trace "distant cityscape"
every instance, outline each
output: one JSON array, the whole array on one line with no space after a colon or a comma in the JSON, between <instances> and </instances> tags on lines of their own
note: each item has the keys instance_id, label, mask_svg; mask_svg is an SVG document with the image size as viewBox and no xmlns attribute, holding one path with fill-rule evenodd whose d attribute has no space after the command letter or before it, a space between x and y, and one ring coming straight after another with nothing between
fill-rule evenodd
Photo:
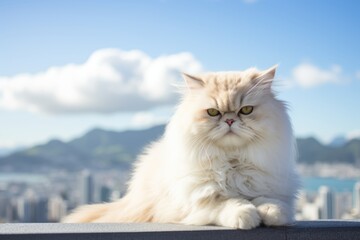
<instances>
[{"instance_id":1,"label":"distant cityscape","mask_svg":"<svg viewBox=\"0 0 360 240\"><path fill-rule=\"evenodd\" d=\"M126 192L125 183L128 177L128 171L90 171L87 170L79 172L53 172L46 175L11 173L1 174L0 183L0 222L12 223L49 222L58 222L73 209L79 205L102 202L107 202L121 197ZM355 183L352 191L338 192L334 191L328 186L320 186L318 190L314 192L302 190L299 194L297 205L296 220L303 220L332 219L353 219L360 218L360 181Z\"/></svg>"},{"instance_id":2,"label":"distant cityscape","mask_svg":"<svg viewBox=\"0 0 360 240\"><path fill-rule=\"evenodd\" d=\"M316 193L310 193L303 190L300 192L298 202L297 200L297 205L296 220L308 220L331 219L360 219L360 181L355 184L352 192L336 192L331 190L329 186L321 186Z\"/></svg>"},{"instance_id":3,"label":"distant cityscape","mask_svg":"<svg viewBox=\"0 0 360 240\"><path fill-rule=\"evenodd\" d=\"M66 214L79 205L101 202L106 202L119 198L124 194L125 188L125 182L128 177L127 172L112 171L102 172L91 172L86 170L78 173L58 172L53 172L46 176L31 174L5 173L0 179L0 222L8 223L53 222L59 222Z\"/></svg>"}]
</instances>

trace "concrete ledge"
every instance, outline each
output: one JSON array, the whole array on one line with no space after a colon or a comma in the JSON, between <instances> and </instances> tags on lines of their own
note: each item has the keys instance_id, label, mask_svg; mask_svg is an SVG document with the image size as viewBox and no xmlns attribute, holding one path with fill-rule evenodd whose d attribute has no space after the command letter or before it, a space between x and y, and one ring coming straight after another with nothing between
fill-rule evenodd
<instances>
[{"instance_id":1,"label":"concrete ledge","mask_svg":"<svg viewBox=\"0 0 360 240\"><path fill-rule=\"evenodd\" d=\"M258 240L263 239L298 240L320 240L324 239L329 240L356 239L360 239L360 221L300 221L292 226L275 228L261 227L248 231L231 229L213 226L189 226L170 224L152 224L148 223L140 224L61 224L55 223L33 224L0 224L0 240L4 239L9 240L28 239L51 240L65 239L88 240L102 239L106 240L121 239L130 239L134 240L139 239L168 239L175 240L180 239L193 240L216 240L235 239Z\"/></svg>"}]
</instances>

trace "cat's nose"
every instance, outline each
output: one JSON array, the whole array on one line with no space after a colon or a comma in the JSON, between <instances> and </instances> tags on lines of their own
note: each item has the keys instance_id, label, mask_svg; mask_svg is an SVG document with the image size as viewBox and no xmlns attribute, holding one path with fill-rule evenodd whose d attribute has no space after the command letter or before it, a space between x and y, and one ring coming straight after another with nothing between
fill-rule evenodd
<instances>
[{"instance_id":1,"label":"cat's nose","mask_svg":"<svg viewBox=\"0 0 360 240\"><path fill-rule=\"evenodd\" d=\"M230 126L236 121L233 119L226 119L225 122Z\"/></svg>"}]
</instances>

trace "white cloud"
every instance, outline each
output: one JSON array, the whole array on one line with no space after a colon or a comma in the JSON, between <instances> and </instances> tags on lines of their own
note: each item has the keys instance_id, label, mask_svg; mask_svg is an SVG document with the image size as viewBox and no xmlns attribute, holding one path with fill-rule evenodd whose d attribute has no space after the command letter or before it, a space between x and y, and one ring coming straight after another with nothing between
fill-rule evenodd
<instances>
[{"instance_id":1,"label":"white cloud","mask_svg":"<svg viewBox=\"0 0 360 240\"><path fill-rule=\"evenodd\" d=\"M144 128L166 123L169 119L168 117L161 115L156 115L156 113L150 112L139 112L133 115L131 122L134 128Z\"/></svg>"},{"instance_id":2,"label":"white cloud","mask_svg":"<svg viewBox=\"0 0 360 240\"><path fill-rule=\"evenodd\" d=\"M14 141L4 140L6 141L0 141L0 149L14 149L19 147L25 144L20 144Z\"/></svg>"},{"instance_id":3,"label":"white cloud","mask_svg":"<svg viewBox=\"0 0 360 240\"><path fill-rule=\"evenodd\" d=\"M360 129L356 129L358 130L354 130L350 132L346 135L346 139L348 140L357 139L359 138L360 140Z\"/></svg>"},{"instance_id":4,"label":"white cloud","mask_svg":"<svg viewBox=\"0 0 360 240\"><path fill-rule=\"evenodd\" d=\"M124 51L117 49L101 49L93 53L85 63L79 65L71 64L59 67L52 67L43 72L35 74L21 74L9 77L0 77L0 108L17 109L35 112L56 113L74 113L89 112L106 113L124 111L134 111L145 110L156 105L167 104L175 101L175 95L172 85L181 79L181 72L198 72L202 70L201 64L189 53L180 53L152 58L143 52L137 50L129 51Z\"/></svg>"},{"instance_id":5,"label":"white cloud","mask_svg":"<svg viewBox=\"0 0 360 240\"><path fill-rule=\"evenodd\" d=\"M315 87L316 86L327 83L338 83L343 81L347 79L342 75L342 68L338 65L334 65L329 69L321 69L318 67L308 63L303 63L294 68L292 72L292 80L297 84L305 88Z\"/></svg>"}]
</instances>

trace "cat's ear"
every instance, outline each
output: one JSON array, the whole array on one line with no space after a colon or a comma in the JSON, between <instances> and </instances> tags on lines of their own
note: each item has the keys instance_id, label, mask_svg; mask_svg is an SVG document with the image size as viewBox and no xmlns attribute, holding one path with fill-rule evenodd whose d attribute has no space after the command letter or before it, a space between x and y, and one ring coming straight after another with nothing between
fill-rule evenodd
<instances>
[{"instance_id":1,"label":"cat's ear","mask_svg":"<svg viewBox=\"0 0 360 240\"><path fill-rule=\"evenodd\" d=\"M254 80L256 86L261 87L265 89L271 89L272 83L275 76L276 70L278 66L279 65L274 65L266 70L262 71Z\"/></svg>"},{"instance_id":2,"label":"cat's ear","mask_svg":"<svg viewBox=\"0 0 360 240\"><path fill-rule=\"evenodd\" d=\"M273 66L264 71L263 70L262 77L266 79L273 80L275 76L276 70L278 66L278 64L277 64Z\"/></svg>"},{"instance_id":3,"label":"cat's ear","mask_svg":"<svg viewBox=\"0 0 360 240\"><path fill-rule=\"evenodd\" d=\"M204 81L197 77L190 75L186 73L182 73L184 79L187 87L189 88L187 89L199 89L204 87Z\"/></svg>"}]
</instances>

